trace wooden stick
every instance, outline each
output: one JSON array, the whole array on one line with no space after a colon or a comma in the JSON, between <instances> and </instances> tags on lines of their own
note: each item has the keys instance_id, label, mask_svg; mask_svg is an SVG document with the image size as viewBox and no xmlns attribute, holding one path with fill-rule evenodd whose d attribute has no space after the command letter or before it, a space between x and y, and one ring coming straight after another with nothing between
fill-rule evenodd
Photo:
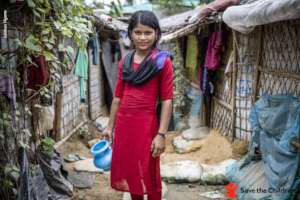
<instances>
[{"instance_id":1,"label":"wooden stick","mask_svg":"<svg viewBox=\"0 0 300 200\"><path fill-rule=\"evenodd\" d=\"M83 121L85 122L82 122L77 126L65 137L59 141L54 145L55 150L56 149L60 146L72 136L80 127L84 125L87 121Z\"/></svg>"},{"instance_id":2,"label":"wooden stick","mask_svg":"<svg viewBox=\"0 0 300 200\"><path fill-rule=\"evenodd\" d=\"M55 113L54 124L54 128L55 140L57 141L61 139L61 123L62 117L61 119L62 111L62 95L63 93L61 92L56 95L55 104Z\"/></svg>"},{"instance_id":3,"label":"wooden stick","mask_svg":"<svg viewBox=\"0 0 300 200\"><path fill-rule=\"evenodd\" d=\"M257 101L258 97L259 87L260 71L259 67L261 59L262 45L262 27L259 27L259 33L258 40L259 46L255 63L254 80L253 87L252 104L252 105Z\"/></svg>"},{"instance_id":4,"label":"wooden stick","mask_svg":"<svg viewBox=\"0 0 300 200\"><path fill-rule=\"evenodd\" d=\"M231 120L232 124L231 125L231 129L232 133L231 142L233 142L235 138L235 130L236 112L236 87L237 69L237 64L236 66L237 60L237 40L235 31L234 30L232 31L233 37L233 50L234 54L233 65L232 77L233 75L232 81L231 96L232 102L231 109L232 113L231 118L232 116Z\"/></svg>"},{"instance_id":5,"label":"wooden stick","mask_svg":"<svg viewBox=\"0 0 300 200\"><path fill-rule=\"evenodd\" d=\"M161 43L172 40L173 39L174 39L187 35L193 32L197 29L202 26L206 26L204 25L215 23L215 21L210 21L212 22L208 22L203 24L192 24L188 25L185 27L172 33L165 35L163 35L160 41Z\"/></svg>"}]
</instances>

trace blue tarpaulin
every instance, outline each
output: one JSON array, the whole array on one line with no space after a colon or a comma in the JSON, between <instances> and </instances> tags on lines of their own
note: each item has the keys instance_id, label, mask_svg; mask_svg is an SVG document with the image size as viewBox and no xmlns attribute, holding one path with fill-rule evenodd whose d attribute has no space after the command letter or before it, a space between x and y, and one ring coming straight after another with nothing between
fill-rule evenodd
<instances>
[{"instance_id":1,"label":"blue tarpaulin","mask_svg":"<svg viewBox=\"0 0 300 200\"><path fill-rule=\"evenodd\" d=\"M232 166L227 173L228 178L239 186L238 195L239 199L261 199L284 200L290 200L300 189L299 164L300 156L300 150L291 145L291 141L295 140L300 137L300 98L286 95L279 95L273 96L263 95L252 108L250 114L250 121L252 128L252 138L248 154L238 163ZM261 154L261 160L258 161L256 152L258 149Z\"/></svg>"}]
</instances>

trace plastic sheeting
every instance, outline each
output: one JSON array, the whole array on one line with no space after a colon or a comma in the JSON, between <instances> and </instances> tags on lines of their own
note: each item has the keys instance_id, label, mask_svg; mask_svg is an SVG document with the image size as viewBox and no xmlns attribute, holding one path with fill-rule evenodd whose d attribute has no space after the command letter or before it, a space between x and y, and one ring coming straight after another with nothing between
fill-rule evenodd
<instances>
[{"instance_id":1,"label":"plastic sheeting","mask_svg":"<svg viewBox=\"0 0 300 200\"><path fill-rule=\"evenodd\" d=\"M254 26L260 25L267 24L278 21L300 18L300 0L258 0L248 4L236 6L232 6L226 9L223 14L223 20L227 25L233 29L245 34L251 32L254 28Z\"/></svg>"},{"instance_id":2,"label":"plastic sheeting","mask_svg":"<svg viewBox=\"0 0 300 200\"><path fill-rule=\"evenodd\" d=\"M19 154L19 161L21 170L19 186L18 191L18 195L17 200L71 200L73 193L73 187L63 176L60 168L62 167L62 158L58 153L54 152L51 154L47 154L39 152L38 157L41 165L30 166L25 149L21 147Z\"/></svg>"},{"instance_id":3,"label":"plastic sheeting","mask_svg":"<svg viewBox=\"0 0 300 200\"><path fill-rule=\"evenodd\" d=\"M238 193L239 199L257 199L270 198L273 200L285 200L292 199L292 195L300 190L300 177L296 175L299 169L300 151L291 145L291 141L300 137L300 98L289 96L273 96L263 95L255 104L250 113L250 120L252 127L252 139L248 155L237 165L233 166L227 174L231 180L235 182L240 187ZM260 149L262 161L258 164L255 160L257 159L256 149ZM254 189L249 192L245 192L245 190Z\"/></svg>"}]
</instances>

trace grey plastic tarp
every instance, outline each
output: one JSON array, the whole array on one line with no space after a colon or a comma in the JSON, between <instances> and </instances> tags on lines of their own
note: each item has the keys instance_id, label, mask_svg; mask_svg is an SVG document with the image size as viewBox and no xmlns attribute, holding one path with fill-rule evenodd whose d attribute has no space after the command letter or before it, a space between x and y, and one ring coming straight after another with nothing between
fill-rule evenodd
<instances>
[{"instance_id":1,"label":"grey plastic tarp","mask_svg":"<svg viewBox=\"0 0 300 200\"><path fill-rule=\"evenodd\" d=\"M260 25L268 24L274 22L292 19L300 18L300 0L258 0L256 1L251 1L251 3L237 6L233 6L229 7L224 11L223 16L223 21L230 27L235 30L245 34L251 32L255 26Z\"/></svg>"},{"instance_id":2,"label":"grey plastic tarp","mask_svg":"<svg viewBox=\"0 0 300 200\"><path fill-rule=\"evenodd\" d=\"M250 144L249 153L239 163L232 166L227 173L228 178L239 186L238 199L254 199L258 200L262 199L283 200L290 200L300 189L299 163L300 157L300 149L296 148L290 143L300 137L300 97L278 95L274 96L263 95L255 104L251 110L250 115L250 120L252 127L252 139ZM257 161L257 157L255 153L256 149L260 149L262 161ZM254 188L254 192L245 192L245 190Z\"/></svg>"}]
</instances>

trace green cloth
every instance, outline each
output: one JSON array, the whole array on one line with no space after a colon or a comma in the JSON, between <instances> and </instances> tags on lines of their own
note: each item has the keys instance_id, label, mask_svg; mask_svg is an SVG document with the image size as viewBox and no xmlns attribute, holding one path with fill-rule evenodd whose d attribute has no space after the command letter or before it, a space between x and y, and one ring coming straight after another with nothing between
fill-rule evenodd
<instances>
[{"instance_id":1,"label":"green cloth","mask_svg":"<svg viewBox=\"0 0 300 200\"><path fill-rule=\"evenodd\" d=\"M78 51L77 57L75 65L75 75L79 77L80 83L80 98L81 100L85 100L86 96L86 86L85 82L88 78L88 54L86 49L84 48L80 48Z\"/></svg>"}]
</instances>

